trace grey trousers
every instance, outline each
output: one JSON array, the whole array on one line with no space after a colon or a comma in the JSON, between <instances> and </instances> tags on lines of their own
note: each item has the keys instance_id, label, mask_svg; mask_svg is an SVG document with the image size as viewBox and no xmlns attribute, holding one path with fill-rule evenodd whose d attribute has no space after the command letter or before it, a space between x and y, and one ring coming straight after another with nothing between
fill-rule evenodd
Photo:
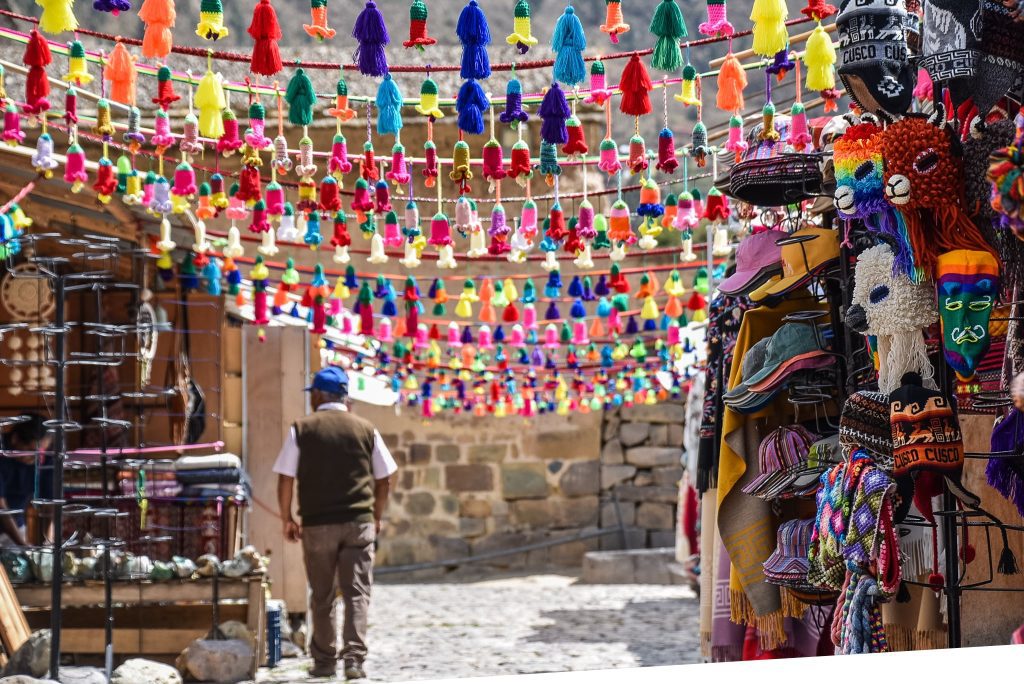
<instances>
[{"instance_id":1,"label":"grey trousers","mask_svg":"<svg viewBox=\"0 0 1024 684\"><path fill-rule=\"evenodd\" d=\"M344 606L343 645L340 655L342 659L362 662L367 654L366 638L374 556L375 527L373 522L331 524L302 527L303 554L308 582L311 590L310 611L312 616L311 655L316 664L334 664L337 660L335 608L337 591L341 592Z\"/></svg>"}]
</instances>

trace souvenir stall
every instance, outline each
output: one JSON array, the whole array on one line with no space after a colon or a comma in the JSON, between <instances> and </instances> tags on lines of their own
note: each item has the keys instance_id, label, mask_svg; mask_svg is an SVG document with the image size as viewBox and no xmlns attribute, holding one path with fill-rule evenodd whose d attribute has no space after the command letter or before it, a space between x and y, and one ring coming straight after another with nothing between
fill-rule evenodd
<instances>
[{"instance_id":1,"label":"souvenir stall","mask_svg":"<svg viewBox=\"0 0 1024 684\"><path fill-rule=\"evenodd\" d=\"M117 332L138 337L136 356L148 380L121 398L174 397L173 446L206 443L196 417L205 398L188 368L197 348L189 320L201 302L222 307L277 356L307 354L348 368L362 391L429 420L446 412L512 420L690 398L692 421L682 507L690 551L699 552L703 644L710 659L845 652L959 643L959 605L971 597L959 562L990 563L994 574L1014 576L1021 521L991 512L962 473L965 452L957 419L968 410L1003 416L990 481L1007 497L1021 502L1016 442L1006 389L1016 372L1019 167L1015 121L1022 56L1016 3L979 0L970 13L935 2L804 3L758 0L740 23L723 2L708 0L705 17L684 16L677 0L661 0L643 10L607 0L603 20L570 2L539 31L528 0L497 8L467 0L449 36L429 31L430 2L413 0L399 17L372 0L348 9L313 0L308 24L286 15L270 0L245 6L247 29L240 32L215 0L190 17L171 0L81 3L39 0L37 17L2 9L1 43L21 57L0 59L3 158L33 173L22 198L50 189L126 217L142 268L134 276L136 321ZM244 461L208 452L199 460L117 471L119 486L142 502L190 491L232 500L244 478ZM33 258L41 233L18 215L14 199L4 206L0 249L9 269ZM151 334L162 322L147 298L169 298L179 312L171 328L186 331L160 386ZM248 382L240 363L224 390L241 394L225 427L242 436L245 398L267 388ZM259 367L260 345L216 333L202 345L244 348L245 368ZM292 350L272 328L307 328L317 347ZM242 550L237 561L258 573L263 563ZM60 439L54 460L63 477L66 447ZM976 553L967 532L992 542ZM338 26L340 11L351 12L351 28ZM703 330L709 353L694 353ZM304 43L281 44L286 30Z\"/></svg>"},{"instance_id":2,"label":"souvenir stall","mask_svg":"<svg viewBox=\"0 0 1024 684\"><path fill-rule=\"evenodd\" d=\"M764 121L737 140L735 162L719 184L740 213L749 217L727 274L711 297L701 426L689 449L699 498L702 655L715 661L908 650L1006 643L1024 613L1019 558L1023 545L1021 482L1019 322L1021 117L1024 29L1011 2L842 3L838 9L811 2L816 11L833 17L838 43L837 75L852 105L805 138L795 137L767 99Z\"/></svg>"}]
</instances>

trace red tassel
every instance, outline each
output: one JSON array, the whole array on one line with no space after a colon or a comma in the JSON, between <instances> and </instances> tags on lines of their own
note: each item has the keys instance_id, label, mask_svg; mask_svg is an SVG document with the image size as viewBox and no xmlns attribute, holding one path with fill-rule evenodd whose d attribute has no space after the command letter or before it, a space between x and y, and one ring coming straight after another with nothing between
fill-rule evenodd
<instances>
[{"instance_id":1,"label":"red tassel","mask_svg":"<svg viewBox=\"0 0 1024 684\"><path fill-rule=\"evenodd\" d=\"M108 160L107 163L102 163L97 166L97 179L93 186L93 190L99 195L108 197L112 195L116 189L117 185L117 180L115 172L115 168Z\"/></svg>"},{"instance_id":2,"label":"red tassel","mask_svg":"<svg viewBox=\"0 0 1024 684\"><path fill-rule=\"evenodd\" d=\"M489 143L484 146L482 153L483 177L488 180L500 180L506 177L506 171L503 165L503 152L501 146L496 141L493 145Z\"/></svg>"},{"instance_id":3,"label":"red tassel","mask_svg":"<svg viewBox=\"0 0 1024 684\"><path fill-rule=\"evenodd\" d=\"M359 309L360 319L360 334L374 336L373 313L372 305L367 303L360 303Z\"/></svg>"},{"instance_id":4,"label":"red tassel","mask_svg":"<svg viewBox=\"0 0 1024 684\"><path fill-rule=\"evenodd\" d=\"M518 178L521 176L528 176L532 171L529 147L524 145L520 146L514 145L511 151L511 158L508 176L512 178Z\"/></svg>"},{"instance_id":5,"label":"red tassel","mask_svg":"<svg viewBox=\"0 0 1024 684\"><path fill-rule=\"evenodd\" d=\"M335 212L341 209L342 205L338 183L334 181L333 177L327 177L320 185L320 192L319 207L321 211L331 212Z\"/></svg>"},{"instance_id":6,"label":"red tassel","mask_svg":"<svg viewBox=\"0 0 1024 684\"><path fill-rule=\"evenodd\" d=\"M272 76L282 70L282 64L277 41L282 38L282 32L278 22L276 11L269 0L260 0L255 9L248 32L255 42L252 53L251 66L251 73L267 76Z\"/></svg>"},{"instance_id":7,"label":"red tassel","mask_svg":"<svg viewBox=\"0 0 1024 684\"><path fill-rule=\"evenodd\" d=\"M239 199L246 202L255 202L262 198L262 193L260 183L260 177L258 168L254 166L244 166L239 175L239 188L235 196Z\"/></svg>"},{"instance_id":8,"label":"red tassel","mask_svg":"<svg viewBox=\"0 0 1024 684\"><path fill-rule=\"evenodd\" d=\"M505 323L514 323L519 321L520 315L518 310L513 303L510 302L503 310L502 318Z\"/></svg>"},{"instance_id":9,"label":"red tassel","mask_svg":"<svg viewBox=\"0 0 1024 684\"><path fill-rule=\"evenodd\" d=\"M181 98L174 92L172 80L167 80L159 80L158 85L157 96L152 99L153 103L158 105L166 110L173 103Z\"/></svg>"},{"instance_id":10,"label":"red tassel","mask_svg":"<svg viewBox=\"0 0 1024 684\"><path fill-rule=\"evenodd\" d=\"M45 69L52 62L52 56L47 42L37 29L33 29L23 57L24 63L30 68L26 78L25 97L25 111L29 113L38 113L49 109L49 103L47 98L50 92L50 88Z\"/></svg>"},{"instance_id":11,"label":"red tassel","mask_svg":"<svg viewBox=\"0 0 1024 684\"><path fill-rule=\"evenodd\" d=\"M406 48L416 47L421 49L426 46L435 45L436 39L428 35L426 19L412 19L410 22L410 28L409 30L410 36L409 40L403 42L403 46Z\"/></svg>"},{"instance_id":12,"label":"red tassel","mask_svg":"<svg viewBox=\"0 0 1024 684\"><path fill-rule=\"evenodd\" d=\"M568 236L563 247L564 251L569 254L576 254L584 249L584 246L575 227L574 227L568 231Z\"/></svg>"},{"instance_id":13,"label":"red tassel","mask_svg":"<svg viewBox=\"0 0 1024 684\"><path fill-rule=\"evenodd\" d=\"M406 327L407 331L412 331L412 336L414 337L419 324L418 317L418 309L415 305L408 308L406 318ZM430 331L431 335L439 335L435 324ZM436 337L431 337L431 339L439 339Z\"/></svg>"},{"instance_id":14,"label":"red tassel","mask_svg":"<svg viewBox=\"0 0 1024 684\"><path fill-rule=\"evenodd\" d=\"M620 111L630 116L642 116L650 113L652 109L649 93L653 86L648 73L638 54L634 53L627 64L622 74L619 85L622 95L620 102Z\"/></svg>"},{"instance_id":15,"label":"red tassel","mask_svg":"<svg viewBox=\"0 0 1024 684\"><path fill-rule=\"evenodd\" d=\"M546 235L556 242L560 241L568 236L568 232L563 210L556 204L550 211L549 216L549 226Z\"/></svg>"},{"instance_id":16,"label":"red tassel","mask_svg":"<svg viewBox=\"0 0 1024 684\"><path fill-rule=\"evenodd\" d=\"M333 232L333 236L331 241L331 245L337 247L345 247L351 245L351 237L348 231L347 223L343 220L336 220L334 221Z\"/></svg>"},{"instance_id":17,"label":"red tassel","mask_svg":"<svg viewBox=\"0 0 1024 684\"><path fill-rule=\"evenodd\" d=\"M577 155L585 155L589 149L585 139L584 131L582 125L567 126L568 141L562 148L563 153L570 156Z\"/></svg>"}]
</instances>

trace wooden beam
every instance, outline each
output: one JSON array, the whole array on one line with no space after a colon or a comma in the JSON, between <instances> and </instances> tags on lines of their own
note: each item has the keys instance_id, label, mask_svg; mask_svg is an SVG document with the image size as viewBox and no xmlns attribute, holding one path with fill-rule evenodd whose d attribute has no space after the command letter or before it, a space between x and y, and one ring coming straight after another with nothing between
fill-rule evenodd
<instances>
[{"instance_id":1,"label":"wooden beam","mask_svg":"<svg viewBox=\"0 0 1024 684\"><path fill-rule=\"evenodd\" d=\"M791 37L789 41L789 46L790 52L795 52L792 47L803 43L813 34L814 29L801 33ZM755 56L752 49L748 49L732 54L741 61ZM728 55L709 60L709 68L716 69L724 63ZM836 23L822 26L826 33L830 34L836 32Z\"/></svg>"}]
</instances>

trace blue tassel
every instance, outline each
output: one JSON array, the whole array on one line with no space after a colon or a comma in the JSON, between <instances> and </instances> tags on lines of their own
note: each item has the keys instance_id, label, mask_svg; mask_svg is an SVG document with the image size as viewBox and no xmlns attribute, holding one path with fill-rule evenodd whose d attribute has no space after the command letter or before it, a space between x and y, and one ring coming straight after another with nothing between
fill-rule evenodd
<instances>
[{"instance_id":1,"label":"blue tassel","mask_svg":"<svg viewBox=\"0 0 1024 684\"><path fill-rule=\"evenodd\" d=\"M461 342L464 344L472 344L474 340L471 330L468 326L464 327L461 336Z\"/></svg>"},{"instance_id":2,"label":"blue tassel","mask_svg":"<svg viewBox=\"0 0 1024 684\"><path fill-rule=\"evenodd\" d=\"M486 18L482 10L479 6L477 0L470 0L461 12L458 20L456 32L463 46L463 51L460 74L463 79L484 79L492 75L486 46L491 43L491 36Z\"/></svg>"},{"instance_id":3,"label":"blue tassel","mask_svg":"<svg viewBox=\"0 0 1024 684\"><path fill-rule=\"evenodd\" d=\"M567 295L578 298L582 298L584 293L582 282L578 275L574 276L567 290Z\"/></svg>"},{"instance_id":4,"label":"blue tassel","mask_svg":"<svg viewBox=\"0 0 1024 684\"><path fill-rule=\"evenodd\" d=\"M572 6L568 6L556 24L552 40L552 48L557 54L553 69L555 79L569 86L583 83L586 78L586 69L581 52L586 48L587 43L580 20L576 15Z\"/></svg>"},{"instance_id":5,"label":"blue tassel","mask_svg":"<svg viewBox=\"0 0 1024 684\"><path fill-rule=\"evenodd\" d=\"M598 301L598 305L596 311L597 316L602 318L606 318L609 316L612 309L611 305L606 297L602 296Z\"/></svg>"},{"instance_id":6,"label":"blue tassel","mask_svg":"<svg viewBox=\"0 0 1024 684\"><path fill-rule=\"evenodd\" d=\"M538 340L537 331L533 329L530 329L527 334L526 339L526 344L536 344Z\"/></svg>"},{"instance_id":7,"label":"blue tassel","mask_svg":"<svg viewBox=\"0 0 1024 684\"><path fill-rule=\"evenodd\" d=\"M646 332L652 332L658 329L656 321L651 319L646 319L643 326L643 330Z\"/></svg>"},{"instance_id":8,"label":"blue tassel","mask_svg":"<svg viewBox=\"0 0 1024 684\"><path fill-rule=\"evenodd\" d=\"M576 299L571 309L570 316L575 319L581 319L586 317L586 310L581 299Z\"/></svg>"},{"instance_id":9,"label":"blue tassel","mask_svg":"<svg viewBox=\"0 0 1024 684\"><path fill-rule=\"evenodd\" d=\"M610 290L607 283L607 278L605 274L600 275L597 283L594 287L594 294L603 298L610 294Z\"/></svg>"},{"instance_id":10,"label":"blue tassel","mask_svg":"<svg viewBox=\"0 0 1024 684\"><path fill-rule=\"evenodd\" d=\"M555 302L551 302L548 307L545 314L545 319L550 321L551 320L557 320L561 318L560 313Z\"/></svg>"},{"instance_id":11,"label":"blue tassel","mask_svg":"<svg viewBox=\"0 0 1024 684\"><path fill-rule=\"evenodd\" d=\"M428 297L431 299L437 298L436 297L440 282L438 279L434 279L428 291Z\"/></svg>"},{"instance_id":12,"label":"blue tassel","mask_svg":"<svg viewBox=\"0 0 1024 684\"><path fill-rule=\"evenodd\" d=\"M630 316L627 322L625 333L628 335L636 335L639 331L639 327L635 318L635 316Z\"/></svg>"},{"instance_id":13,"label":"blue tassel","mask_svg":"<svg viewBox=\"0 0 1024 684\"><path fill-rule=\"evenodd\" d=\"M377 130L380 135L393 134L397 135L403 126L401 114L401 109L403 102L403 97L397 85L390 74L386 74L380 85L376 97L376 104L378 109Z\"/></svg>"},{"instance_id":14,"label":"blue tassel","mask_svg":"<svg viewBox=\"0 0 1024 684\"><path fill-rule=\"evenodd\" d=\"M601 366L607 368L614 366L614 360L612 354L612 350L610 346L606 345L602 347L600 354L601 358Z\"/></svg>"},{"instance_id":15,"label":"blue tassel","mask_svg":"<svg viewBox=\"0 0 1024 684\"><path fill-rule=\"evenodd\" d=\"M458 125L460 129L469 134L478 135L484 132L484 124L483 111L488 108L490 104L480 85L476 80L471 79L464 82L458 94L456 105L458 113Z\"/></svg>"},{"instance_id":16,"label":"blue tassel","mask_svg":"<svg viewBox=\"0 0 1024 684\"><path fill-rule=\"evenodd\" d=\"M389 295L385 300L380 313L384 316L392 317L397 315L397 309L394 298Z\"/></svg>"},{"instance_id":17,"label":"blue tassel","mask_svg":"<svg viewBox=\"0 0 1024 684\"><path fill-rule=\"evenodd\" d=\"M505 341L505 334L502 326L498 325L494 330L492 337L493 341L500 343Z\"/></svg>"},{"instance_id":18,"label":"blue tassel","mask_svg":"<svg viewBox=\"0 0 1024 684\"><path fill-rule=\"evenodd\" d=\"M527 365L530 361L529 354L525 348L519 351L517 359L517 363L523 365Z\"/></svg>"}]
</instances>

